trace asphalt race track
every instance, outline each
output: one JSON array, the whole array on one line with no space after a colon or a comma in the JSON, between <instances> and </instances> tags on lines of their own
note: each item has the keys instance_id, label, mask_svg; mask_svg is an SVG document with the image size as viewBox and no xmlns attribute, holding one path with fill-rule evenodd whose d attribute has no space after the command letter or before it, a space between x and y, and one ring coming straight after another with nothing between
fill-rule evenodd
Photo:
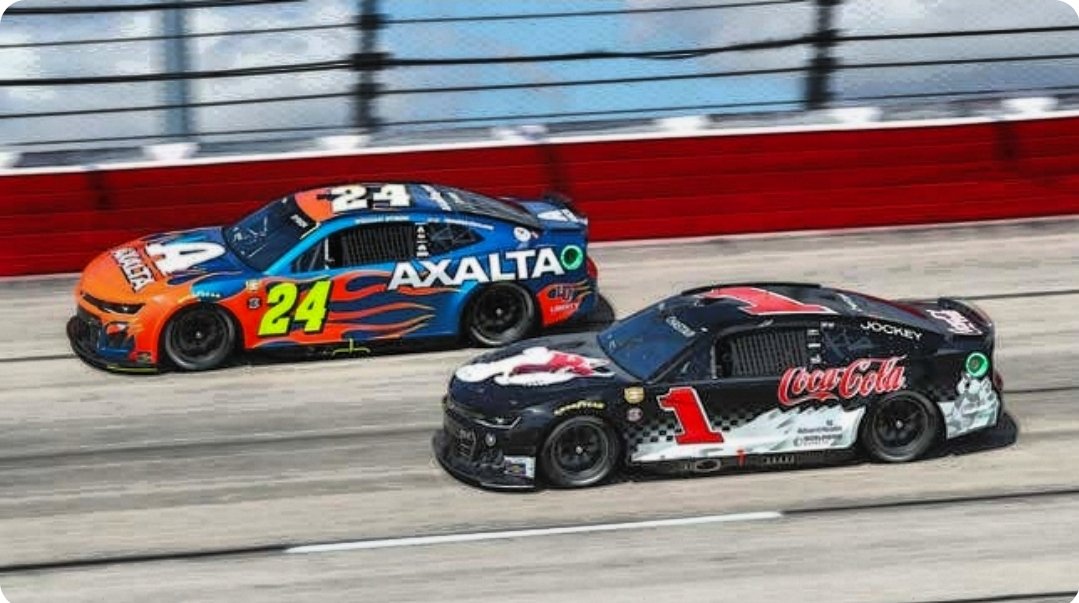
<instances>
[{"instance_id":1,"label":"asphalt race track","mask_svg":"<svg viewBox=\"0 0 1079 603\"><path fill-rule=\"evenodd\" d=\"M208 374L134 377L105 374L72 358L62 333L73 306L70 276L0 282L0 375L0 587L11 602L460 601L795 601L862 602L1071 601L1079 583L1079 220L850 234L721 239L595 247L603 293L619 316L679 288L724 281L763 280L819 281L891 296L955 295L976 299L999 324L998 361L1005 375L1005 402L1014 422L998 431L960 441L935 458L904 466L857 464L833 468L747 473L683 479L636 478L590 490L503 494L478 491L445 475L433 462L428 441L441 420L437 402L452 369L475 350L297 363L252 363Z\"/></svg>"}]
</instances>

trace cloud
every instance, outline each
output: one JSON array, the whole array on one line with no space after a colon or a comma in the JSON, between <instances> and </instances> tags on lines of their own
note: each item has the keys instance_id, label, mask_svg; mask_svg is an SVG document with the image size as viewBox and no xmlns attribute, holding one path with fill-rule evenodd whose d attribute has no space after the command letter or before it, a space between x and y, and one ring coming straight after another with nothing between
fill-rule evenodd
<instances>
[{"instance_id":1,"label":"cloud","mask_svg":"<svg viewBox=\"0 0 1079 603\"><path fill-rule=\"evenodd\" d=\"M662 49L725 45L757 40L799 37L812 31L815 19L814 3L721 10L639 14L584 18L392 26L380 33L382 49L406 57L469 56L509 56L594 50ZM746 78L689 80L654 83L438 94L385 96L377 101L377 112L388 121L492 115L592 110L798 98L805 79L803 73ZM392 69L379 75L391 89L702 73L805 66L812 50L804 46L748 53L727 53L680 61L617 61ZM1078 17L1063 0L903 0L846 0L837 10L837 25L846 35L1075 24ZM849 96L970 88L1038 88L1074 84L1075 61L1040 62L972 66L841 71L833 80L836 92ZM199 39L191 42L193 69L223 69L341 59L358 50L360 32L350 26L332 30ZM164 69L161 44L143 43L51 48L0 48L0 77L12 79L45 76L156 72ZM919 59L941 59L1079 52L1079 33L1050 34L843 44L834 51L842 64ZM4 18L0 30L0 46L63 39L153 35L160 32L160 15L154 11L77 17L29 16ZM352 23L357 3L353 0L311 0L285 5L189 10L189 30L198 32L329 23ZM350 124L354 98L200 109L195 114L198 126L209 130ZM163 83L52 88L8 87L0 92L0 112L7 113L150 104L165 101ZM192 84L194 100L207 101L352 91L357 75L344 70L322 73L208 80ZM162 113L132 113L92 117L0 120L0 140L19 141L86 135L153 134L162 128ZM384 3L398 17L480 12L479 3ZM538 12L534 1L503 0L496 13ZM672 6L671 0L622 0L627 9ZM551 5L543 10L557 11L572 5Z\"/></svg>"}]
</instances>

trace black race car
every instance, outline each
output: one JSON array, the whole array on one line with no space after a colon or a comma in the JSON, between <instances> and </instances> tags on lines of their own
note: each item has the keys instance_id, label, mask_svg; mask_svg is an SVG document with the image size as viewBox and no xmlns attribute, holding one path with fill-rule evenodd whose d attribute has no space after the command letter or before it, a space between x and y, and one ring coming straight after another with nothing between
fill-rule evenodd
<instances>
[{"instance_id":1,"label":"black race car","mask_svg":"<svg viewBox=\"0 0 1079 603\"><path fill-rule=\"evenodd\" d=\"M992 321L974 305L947 298L930 301L889 301L858 293L806 284L741 284L704 287L672 296L598 332L532 339L479 357L456 371L444 400L444 427L433 437L436 456L444 467L459 478L491 488L529 488L541 480L558 488L596 485L626 465L702 473L749 465L789 465L848 457L860 446L876 461L901 462L918 459L937 442L994 426L1002 414L1001 381L992 364L994 336Z\"/></svg>"}]
</instances>

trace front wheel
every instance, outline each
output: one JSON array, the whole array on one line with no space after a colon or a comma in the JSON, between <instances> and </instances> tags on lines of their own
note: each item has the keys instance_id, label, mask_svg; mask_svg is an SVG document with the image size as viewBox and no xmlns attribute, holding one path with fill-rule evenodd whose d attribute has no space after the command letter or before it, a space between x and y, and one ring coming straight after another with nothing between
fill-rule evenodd
<instances>
[{"instance_id":1,"label":"front wheel","mask_svg":"<svg viewBox=\"0 0 1079 603\"><path fill-rule=\"evenodd\" d=\"M510 344L527 336L536 320L536 304L529 292L518 286L510 284L495 284L480 291L469 306L466 318L466 328L470 339L478 345L489 347L496 347Z\"/></svg>"},{"instance_id":2,"label":"front wheel","mask_svg":"<svg viewBox=\"0 0 1079 603\"><path fill-rule=\"evenodd\" d=\"M178 368L189 371L209 370L221 366L230 356L235 346L236 338L236 329L234 323L224 311L212 305L204 304L183 310L169 321L164 331L163 342L164 351L168 359Z\"/></svg>"},{"instance_id":3,"label":"front wheel","mask_svg":"<svg viewBox=\"0 0 1079 603\"><path fill-rule=\"evenodd\" d=\"M549 482L556 487L575 488L590 486L599 483L608 478L617 466L620 450L620 441L609 425L599 418L590 416L576 416L558 424L551 432L544 444L540 460L541 469Z\"/></svg>"},{"instance_id":4,"label":"front wheel","mask_svg":"<svg viewBox=\"0 0 1079 603\"><path fill-rule=\"evenodd\" d=\"M923 397L910 392L900 392L871 405L863 421L862 440L867 451L875 460L892 463L907 462L917 459L927 452L936 439L940 424L939 414L929 401Z\"/></svg>"}]
</instances>

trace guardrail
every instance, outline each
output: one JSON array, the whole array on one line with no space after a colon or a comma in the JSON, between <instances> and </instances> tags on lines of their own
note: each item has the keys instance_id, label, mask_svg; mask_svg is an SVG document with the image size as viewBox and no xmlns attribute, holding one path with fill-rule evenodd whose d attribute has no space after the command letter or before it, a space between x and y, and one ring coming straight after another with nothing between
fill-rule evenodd
<instances>
[{"instance_id":1,"label":"guardrail","mask_svg":"<svg viewBox=\"0 0 1079 603\"><path fill-rule=\"evenodd\" d=\"M982 220L1079 213L1079 114L1039 119L976 119L831 127L574 138L345 151L337 153L188 161L170 165L127 165L15 171L0 177L0 275L15 275L78 271L95 254L129 239L158 231L229 222L271 199L305 187L361 180L427 180L455 185L497 195L533 196L553 188L568 193L591 219L593 241Z\"/></svg>"}]
</instances>

